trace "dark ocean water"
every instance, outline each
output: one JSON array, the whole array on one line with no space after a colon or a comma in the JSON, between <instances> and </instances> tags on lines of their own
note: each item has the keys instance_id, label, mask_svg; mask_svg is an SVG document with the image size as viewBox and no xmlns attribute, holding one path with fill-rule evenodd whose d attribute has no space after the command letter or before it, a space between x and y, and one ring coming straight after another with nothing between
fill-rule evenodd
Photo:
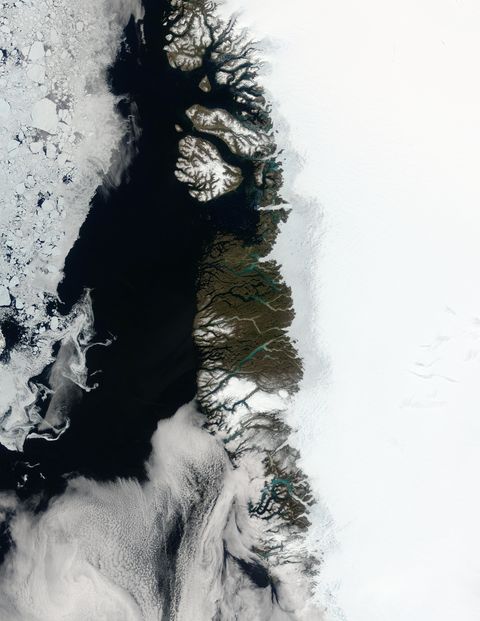
<instances>
[{"instance_id":1,"label":"dark ocean water","mask_svg":"<svg viewBox=\"0 0 480 621\"><path fill-rule=\"evenodd\" d=\"M199 135L184 112L194 104L223 109L239 119L239 106L228 87L215 83L208 94L199 89L200 80L218 69L207 55L201 69L185 72L170 67L165 50L170 1L144 0L145 16L142 23L129 22L120 51L107 76L112 92L121 98L117 108L130 130L125 139L131 148L119 151L132 154L119 185L99 187L77 240L66 259L57 310L66 315L90 290L96 342L86 353L90 389L69 404L69 427L56 441L28 438L22 454L0 448L0 490L15 490L22 502L17 505L39 514L49 508L50 500L66 488L69 479L82 475L100 482L130 477L144 481L154 436L154 478L142 488L131 481L96 488L92 480L78 484L90 493L74 491L76 480L46 514L60 519L69 535L88 551L93 540L98 573L129 578L122 587L139 601L135 588L156 582L147 600L161 601L162 619L170 618L179 608L198 611L196 602L208 601L216 619L240 617L287 619L293 618L280 600L278 582L252 545L247 497L241 486L224 445L204 430L194 432L196 423L183 424L181 416L162 424L154 434L160 420L169 418L197 395L197 376L202 360L193 337L199 289L198 275L211 243L222 233L230 233L230 263L249 259L243 273L257 275L247 286L227 261L225 270L235 273L253 301L266 289L262 277L288 303L282 322L289 320L288 288L281 289L273 266L264 272L253 268L257 248L267 248L275 234L277 221L261 232L258 204L263 191L255 184L255 159L233 154L222 140L207 135L226 163L241 169L243 182L238 189L205 204L193 199L175 175L179 141L183 135ZM243 347L264 351L251 339L231 338L225 349L243 364ZM0 563L11 546L8 518L0 523ZM236 312L235 277L221 294ZM6 334L9 348L22 336L14 324ZM266 329L278 329L276 310L265 318ZM33 532L43 532L43 521L29 515ZM43 562L29 546L26 553L42 570ZM47 539L52 545L52 559L57 541L46 526ZM37 380L48 385L48 368ZM15 544L31 541L17 532ZM78 527L83 515L88 522L87 530ZM35 592L36 580L28 576L29 585ZM268 361L261 374L268 374L271 365ZM47 584L56 582L47 571ZM8 563L19 564L13 553ZM57 562L66 553L59 548ZM143 520L149 528L146 541ZM284 344L287 359L292 354Z\"/></svg>"},{"instance_id":2,"label":"dark ocean water","mask_svg":"<svg viewBox=\"0 0 480 621\"><path fill-rule=\"evenodd\" d=\"M246 180L239 190L204 205L191 198L185 185L176 180L174 173L180 135L175 128L176 123L192 134L196 134L184 111L194 103L205 104L207 95L197 87L205 71L181 72L170 67L164 50L169 2L144 0L145 14L143 24L136 24L132 18L125 31L125 40L108 77L113 93L123 96L118 109L127 121L134 116L134 125L140 129L139 135L130 134L126 140L135 140L136 155L119 185L113 189L99 188L78 239L67 258L64 279L59 288L61 311L67 313L88 287L91 291L97 341L114 340L109 347L95 346L88 351L87 362L92 384L97 382L99 387L83 395L70 411L70 428L55 443L36 438L27 440L24 453L14 453L0 447L0 485L2 489L15 489L24 475L29 474L19 493L25 497L43 490L46 498L64 487L64 475L81 473L98 479L109 479L118 476L143 476L143 465L151 449L150 439L159 419L172 416L176 408L195 397L198 362L192 333L196 307L196 281L198 265L204 249L219 230L232 232L244 239L254 238L258 213L255 209L252 163L233 156L219 139L209 137L226 161L240 167ZM232 99L226 90L219 88L208 94L208 105L234 112Z\"/></svg>"}]
</instances>

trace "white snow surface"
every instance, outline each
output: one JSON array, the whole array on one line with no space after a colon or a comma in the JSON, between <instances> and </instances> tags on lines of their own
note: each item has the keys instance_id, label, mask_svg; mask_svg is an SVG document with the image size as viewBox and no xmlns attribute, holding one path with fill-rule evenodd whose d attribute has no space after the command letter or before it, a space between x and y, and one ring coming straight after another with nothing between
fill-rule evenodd
<instances>
[{"instance_id":1,"label":"white snow surface","mask_svg":"<svg viewBox=\"0 0 480 621\"><path fill-rule=\"evenodd\" d=\"M267 133L259 130L253 126L249 127L235 118L229 113L222 109L209 109L199 105L194 105L185 111L187 116L191 121L194 127L201 132L214 135L221 139L230 149L234 153L245 157L264 156L268 154L271 149L271 136Z\"/></svg>"},{"instance_id":2,"label":"white snow surface","mask_svg":"<svg viewBox=\"0 0 480 621\"><path fill-rule=\"evenodd\" d=\"M292 330L306 363L306 376L290 418L303 459L302 464L322 501L314 511L311 544L326 553L316 596L326 608L326 620L369 621L476 621L480 614L480 508L477 480L480 469L480 386L479 343L480 187L478 183L478 146L480 142L480 86L475 78L480 50L480 4L474 0L367 0L361 3L351 0L301 0L295 4L295 25L290 2L274 0L227 0L224 11L243 10L239 20L259 39L268 38L264 58L271 63L262 78L274 99L278 142L287 151L284 194L294 209L274 252L293 291L297 316ZM321 504L327 505L332 518L327 520Z\"/></svg>"},{"instance_id":3,"label":"white snow surface","mask_svg":"<svg viewBox=\"0 0 480 621\"><path fill-rule=\"evenodd\" d=\"M201 202L206 202L236 189L243 180L240 168L228 165L222 158L216 147L206 140L188 135L179 141L179 157L177 161L175 175L182 182L188 185L190 194Z\"/></svg>"},{"instance_id":4,"label":"white snow surface","mask_svg":"<svg viewBox=\"0 0 480 621\"><path fill-rule=\"evenodd\" d=\"M74 317L51 323L46 310L47 302L54 297L61 278L65 258L77 237L95 191L119 154L120 142L126 131L124 123L115 110L116 99L107 88L105 71L115 58L124 26L132 13L137 18L141 17L140 4L137 0L85 0L78 2L63 0L24 0L13 2L4 0L0 5L0 48L5 50L6 56L0 66L0 310L0 321L11 315L26 331L25 339L34 344L18 348L12 358L0 362L0 442L9 448L19 448L34 425L25 407L34 399L26 381L39 373L50 359L52 342L66 336L75 322Z\"/></svg>"}]
</instances>

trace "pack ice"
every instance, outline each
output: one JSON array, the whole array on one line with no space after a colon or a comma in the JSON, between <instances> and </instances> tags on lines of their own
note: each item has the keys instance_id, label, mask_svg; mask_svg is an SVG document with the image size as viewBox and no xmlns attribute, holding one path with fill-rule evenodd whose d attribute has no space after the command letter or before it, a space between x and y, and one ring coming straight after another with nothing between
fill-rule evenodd
<instances>
[{"instance_id":1,"label":"pack ice","mask_svg":"<svg viewBox=\"0 0 480 621\"><path fill-rule=\"evenodd\" d=\"M68 316L61 316L54 308L65 259L77 236L93 195L114 162L118 163L121 141L127 129L115 109L116 100L106 85L105 70L113 61L121 39L123 28L132 14L140 18L139 2L118 0L84 0L80 3L63 0L24 0L16 2L0 1L0 46L3 56L0 63L0 443L10 449L20 449L29 433L41 433L53 438L64 429L65 423L54 416L55 424L51 425L40 418L37 403L45 396L46 388L31 380L54 362L53 345L76 342L74 360L63 359L64 369L60 370L71 382L81 384L86 370L78 370L78 352L86 346L92 326L88 292Z\"/></svg>"}]
</instances>

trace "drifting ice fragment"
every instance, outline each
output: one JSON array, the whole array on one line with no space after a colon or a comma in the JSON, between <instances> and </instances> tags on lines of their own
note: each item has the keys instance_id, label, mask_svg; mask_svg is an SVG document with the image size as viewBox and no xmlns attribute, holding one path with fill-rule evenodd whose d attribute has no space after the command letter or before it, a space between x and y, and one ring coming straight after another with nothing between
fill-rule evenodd
<instances>
[{"instance_id":1,"label":"drifting ice fragment","mask_svg":"<svg viewBox=\"0 0 480 621\"><path fill-rule=\"evenodd\" d=\"M8 153L10 153L14 151L18 148L20 144L18 141L14 140L9 140L7 144L7 149Z\"/></svg>"},{"instance_id":2,"label":"drifting ice fragment","mask_svg":"<svg viewBox=\"0 0 480 621\"><path fill-rule=\"evenodd\" d=\"M4 99L0 98L0 122L1 124L2 120L6 120L10 114L10 106L8 102Z\"/></svg>"},{"instance_id":3,"label":"drifting ice fragment","mask_svg":"<svg viewBox=\"0 0 480 621\"><path fill-rule=\"evenodd\" d=\"M43 146L43 143L39 141L38 141L30 144L29 147L32 153L38 153L42 150Z\"/></svg>"},{"instance_id":4,"label":"drifting ice fragment","mask_svg":"<svg viewBox=\"0 0 480 621\"><path fill-rule=\"evenodd\" d=\"M27 75L32 82L43 83L45 79L45 69L43 65L37 64L33 64L28 67L27 71Z\"/></svg>"},{"instance_id":5,"label":"drifting ice fragment","mask_svg":"<svg viewBox=\"0 0 480 621\"><path fill-rule=\"evenodd\" d=\"M32 121L32 125L37 128L52 134L56 133L58 122L57 112L55 104L50 99L44 98L34 104L31 115Z\"/></svg>"},{"instance_id":6,"label":"drifting ice fragment","mask_svg":"<svg viewBox=\"0 0 480 621\"><path fill-rule=\"evenodd\" d=\"M10 305L11 301L9 290L4 285L0 285L0 306L4 307Z\"/></svg>"},{"instance_id":7,"label":"drifting ice fragment","mask_svg":"<svg viewBox=\"0 0 480 621\"><path fill-rule=\"evenodd\" d=\"M32 46L29 53L29 59L32 61L40 61L44 58L45 54L44 45L40 41L36 41Z\"/></svg>"},{"instance_id":8,"label":"drifting ice fragment","mask_svg":"<svg viewBox=\"0 0 480 621\"><path fill-rule=\"evenodd\" d=\"M55 147L53 144L49 143L48 145L47 143L46 154L49 159L55 159L57 152Z\"/></svg>"}]
</instances>

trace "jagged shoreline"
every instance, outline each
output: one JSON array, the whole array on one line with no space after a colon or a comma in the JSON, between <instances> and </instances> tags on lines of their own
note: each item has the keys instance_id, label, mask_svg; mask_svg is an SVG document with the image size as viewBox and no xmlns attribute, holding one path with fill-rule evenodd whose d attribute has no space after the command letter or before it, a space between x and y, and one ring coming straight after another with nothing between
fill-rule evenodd
<instances>
[{"instance_id":1,"label":"jagged shoreline","mask_svg":"<svg viewBox=\"0 0 480 621\"><path fill-rule=\"evenodd\" d=\"M33 378L42 389L46 418L37 417L22 452L7 452L2 487L18 492L0 502L7 567L22 575L20 559L22 523L55 551L57 522L65 540L78 547L80 560L91 568L94 594L101 579L135 599L144 615L161 613L173 619L189 619L193 605L204 618L319 619L309 601L319 563L305 547L309 508L314 500L308 481L298 465L299 453L290 446L286 413L302 377L302 362L288 334L294 314L290 290L270 254L289 209L281 198L282 170L277 155L269 106L259 82L260 52L233 20L221 21L214 3L200 0L144 0L142 16L129 20L119 54L107 74L129 155L109 186L98 189L77 240L65 260L64 277L48 309L62 326L73 319L81 299L89 337L79 329L79 379L72 387L67 381L69 342L66 336L48 358L52 366ZM30 606L1 579L0 587L15 610ZM66 424L56 442L46 442L48 425ZM48 584L43 565L31 552L32 571ZM62 517L72 512L83 525L79 536ZM129 535L125 536L120 504L128 505ZM125 492L139 498L140 514ZM129 561L117 566L117 548ZM35 584L25 579L35 601ZM108 530L111 519L117 524L115 531ZM196 397L196 405L180 406ZM152 536L145 542L142 528Z\"/></svg>"},{"instance_id":2,"label":"jagged shoreline","mask_svg":"<svg viewBox=\"0 0 480 621\"><path fill-rule=\"evenodd\" d=\"M294 314L290 289L281 277L280 266L269 258L281 225L289 215L281 197L282 171L277 156L269 107L259 82L260 53L244 31L239 30L233 17L228 23L218 19L214 2L178 2L168 20L171 24L167 50L170 64L199 83L199 99L185 110L186 137L180 140L182 180L189 185L190 193L207 207L220 196L227 211L231 201L241 201L244 209L256 213L255 226L248 236L220 230L207 245L199 269L195 338L199 351L198 400L208 420L207 428L223 441L234 465L249 474L251 489L249 512L252 518L263 521L257 553L274 572L283 564L300 563L307 574L314 575L318 561L303 548L302 537L308 527L308 508L314 500L306 477L298 465L298 452L288 444L289 429L285 421L285 413L302 377L302 364L288 333ZM205 175L199 178L194 155L190 157L191 173L188 178L188 160L182 148L182 140L203 141L216 150L220 145L225 165L240 172L233 188L212 187L208 174L209 157L204 158Z\"/></svg>"}]
</instances>

